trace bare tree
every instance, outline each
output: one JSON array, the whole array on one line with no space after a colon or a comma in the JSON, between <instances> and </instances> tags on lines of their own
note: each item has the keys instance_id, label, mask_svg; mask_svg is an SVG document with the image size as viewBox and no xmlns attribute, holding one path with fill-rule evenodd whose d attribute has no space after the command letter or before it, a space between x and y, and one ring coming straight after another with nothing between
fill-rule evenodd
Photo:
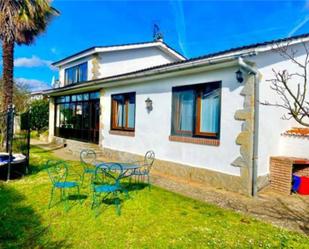
<instances>
[{"instance_id":1,"label":"bare tree","mask_svg":"<svg viewBox=\"0 0 309 249\"><path fill-rule=\"evenodd\" d=\"M274 46L273 50L277 52L285 59L289 61L294 65L296 65L297 69L295 72L289 72L287 69L279 70L272 69L274 75L273 79L268 80L271 84L271 89L276 92L280 99L280 101L275 103L266 101L260 104L279 107L288 111L282 118L287 120L294 119L300 124L304 126L309 127L309 99L307 95L308 93L308 77L309 55L309 49L304 41L302 44L306 55L300 57L298 51L288 44L285 45L277 44Z\"/></svg>"}]
</instances>

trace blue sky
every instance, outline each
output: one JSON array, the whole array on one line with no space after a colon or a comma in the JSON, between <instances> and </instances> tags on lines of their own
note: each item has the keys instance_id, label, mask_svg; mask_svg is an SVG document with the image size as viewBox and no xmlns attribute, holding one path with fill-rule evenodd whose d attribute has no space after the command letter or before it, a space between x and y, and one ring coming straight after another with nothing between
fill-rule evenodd
<instances>
[{"instance_id":1,"label":"blue sky","mask_svg":"<svg viewBox=\"0 0 309 249\"><path fill-rule=\"evenodd\" d=\"M51 67L50 63L76 52L95 45L105 45L147 41L152 40L152 28L154 23L158 23L164 35L165 42L188 57L193 57L238 46L300 34L309 32L309 1L299 1L295 0L287 1L252 1L246 0L240 1L184 1L180 0L142 1L130 1L60 0L54 0L53 5L61 12L60 16L54 18L44 35L39 36L33 45L16 47L15 60L15 78L27 83L34 90L48 87L53 76L57 76L57 71Z\"/></svg>"}]
</instances>

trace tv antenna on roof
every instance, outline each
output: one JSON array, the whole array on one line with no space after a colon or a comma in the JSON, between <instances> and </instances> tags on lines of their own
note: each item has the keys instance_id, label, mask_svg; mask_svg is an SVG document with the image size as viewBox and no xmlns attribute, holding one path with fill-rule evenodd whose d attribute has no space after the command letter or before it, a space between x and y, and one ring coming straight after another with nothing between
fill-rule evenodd
<instances>
[{"instance_id":1,"label":"tv antenna on roof","mask_svg":"<svg viewBox=\"0 0 309 249\"><path fill-rule=\"evenodd\" d=\"M160 28L159 25L155 23L153 26L153 40L156 41L163 41L163 35L161 31L160 32Z\"/></svg>"}]
</instances>

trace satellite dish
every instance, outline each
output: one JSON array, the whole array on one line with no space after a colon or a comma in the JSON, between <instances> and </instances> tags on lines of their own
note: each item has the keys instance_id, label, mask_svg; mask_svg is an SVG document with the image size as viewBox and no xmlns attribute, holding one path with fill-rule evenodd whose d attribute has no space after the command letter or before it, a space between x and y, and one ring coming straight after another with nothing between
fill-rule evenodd
<instances>
[{"instance_id":1,"label":"satellite dish","mask_svg":"<svg viewBox=\"0 0 309 249\"><path fill-rule=\"evenodd\" d=\"M59 80L57 80L56 81L55 76L53 76L51 82L52 89L53 88L58 88L59 86Z\"/></svg>"},{"instance_id":2,"label":"satellite dish","mask_svg":"<svg viewBox=\"0 0 309 249\"><path fill-rule=\"evenodd\" d=\"M53 76L51 82L52 87L54 87L55 83L55 76Z\"/></svg>"}]
</instances>

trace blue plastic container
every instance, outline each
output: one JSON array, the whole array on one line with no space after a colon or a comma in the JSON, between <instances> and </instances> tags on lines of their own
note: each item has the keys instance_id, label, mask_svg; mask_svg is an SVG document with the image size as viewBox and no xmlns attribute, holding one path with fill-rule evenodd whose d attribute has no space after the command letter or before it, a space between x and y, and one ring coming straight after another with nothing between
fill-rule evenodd
<instances>
[{"instance_id":1,"label":"blue plastic container","mask_svg":"<svg viewBox=\"0 0 309 249\"><path fill-rule=\"evenodd\" d=\"M301 177L294 175L292 177L292 190L293 192L297 192L300 186L301 182Z\"/></svg>"}]
</instances>

